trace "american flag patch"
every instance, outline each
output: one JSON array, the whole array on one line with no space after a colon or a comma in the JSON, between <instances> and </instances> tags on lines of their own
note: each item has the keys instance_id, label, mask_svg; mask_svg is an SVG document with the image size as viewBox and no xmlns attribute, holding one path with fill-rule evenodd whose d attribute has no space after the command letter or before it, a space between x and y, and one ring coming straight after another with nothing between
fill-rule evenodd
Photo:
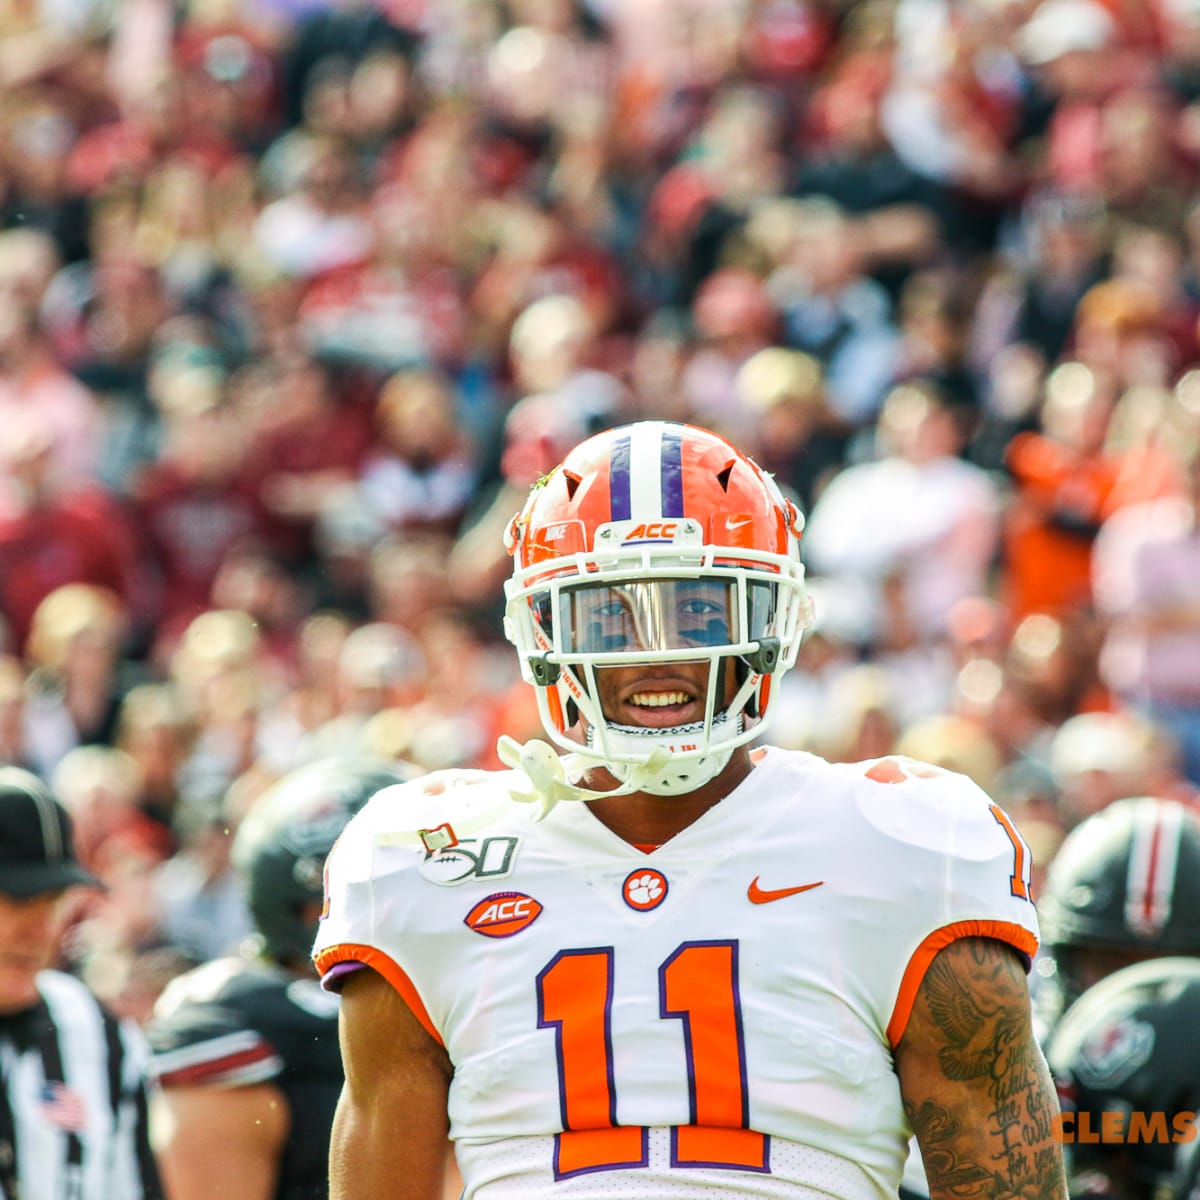
<instances>
[{"instance_id":1,"label":"american flag patch","mask_svg":"<svg viewBox=\"0 0 1200 1200\"><path fill-rule=\"evenodd\" d=\"M62 1082L49 1082L43 1085L40 1097L40 1110L43 1117L52 1124L68 1132L80 1132L86 1124L86 1111L82 1095Z\"/></svg>"}]
</instances>

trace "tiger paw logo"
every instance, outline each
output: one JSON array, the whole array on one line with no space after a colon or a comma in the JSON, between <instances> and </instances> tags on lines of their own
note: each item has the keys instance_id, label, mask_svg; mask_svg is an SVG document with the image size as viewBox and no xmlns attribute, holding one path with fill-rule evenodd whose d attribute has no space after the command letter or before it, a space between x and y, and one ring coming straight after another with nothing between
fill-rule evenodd
<instances>
[{"instance_id":1,"label":"tiger paw logo","mask_svg":"<svg viewBox=\"0 0 1200 1200\"><path fill-rule=\"evenodd\" d=\"M543 910L541 903L532 897L518 892L501 892L491 894L476 904L464 919L464 923L474 931L486 937L497 938L509 937L524 930L536 920Z\"/></svg>"},{"instance_id":2,"label":"tiger paw logo","mask_svg":"<svg viewBox=\"0 0 1200 1200\"><path fill-rule=\"evenodd\" d=\"M624 881L622 889L623 898L630 907L638 911L649 911L659 906L666 897L668 890L668 884L664 875L655 869L641 869L631 873Z\"/></svg>"}]
</instances>

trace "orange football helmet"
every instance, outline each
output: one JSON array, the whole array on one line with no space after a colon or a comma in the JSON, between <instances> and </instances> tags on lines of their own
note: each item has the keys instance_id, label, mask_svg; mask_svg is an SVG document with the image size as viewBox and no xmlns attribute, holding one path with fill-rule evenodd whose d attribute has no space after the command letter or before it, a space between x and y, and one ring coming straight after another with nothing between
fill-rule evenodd
<instances>
[{"instance_id":1,"label":"orange football helmet","mask_svg":"<svg viewBox=\"0 0 1200 1200\"><path fill-rule=\"evenodd\" d=\"M506 587L505 633L517 648L524 678L535 686L543 726L554 745L606 766L626 787L664 795L689 793L721 772L734 748L757 736L769 714L774 683L792 666L812 615L799 556L800 512L763 470L721 437L697 427L659 421L644 421L599 433L574 449L562 464L535 485L526 504L510 525L508 543L515 567ZM594 672L603 667L701 660L709 662L708 699L702 722L654 729L615 724L602 711ZM728 664L736 671L736 693L722 710L722 670Z\"/></svg>"}]
</instances>

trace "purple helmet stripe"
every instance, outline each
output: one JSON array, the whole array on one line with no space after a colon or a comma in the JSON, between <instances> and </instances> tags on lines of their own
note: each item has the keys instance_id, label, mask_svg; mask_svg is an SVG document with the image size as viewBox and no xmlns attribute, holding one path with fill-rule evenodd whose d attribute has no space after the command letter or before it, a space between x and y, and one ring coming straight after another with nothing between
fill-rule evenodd
<instances>
[{"instance_id":1,"label":"purple helmet stripe","mask_svg":"<svg viewBox=\"0 0 1200 1200\"><path fill-rule=\"evenodd\" d=\"M612 449L610 463L610 493L611 517L613 521L630 519L631 513L630 446L630 435L626 433L615 441Z\"/></svg>"},{"instance_id":2,"label":"purple helmet stripe","mask_svg":"<svg viewBox=\"0 0 1200 1200\"><path fill-rule=\"evenodd\" d=\"M668 426L664 428L661 446L661 513L663 518L679 518L684 517L683 498L682 438L678 430Z\"/></svg>"}]
</instances>

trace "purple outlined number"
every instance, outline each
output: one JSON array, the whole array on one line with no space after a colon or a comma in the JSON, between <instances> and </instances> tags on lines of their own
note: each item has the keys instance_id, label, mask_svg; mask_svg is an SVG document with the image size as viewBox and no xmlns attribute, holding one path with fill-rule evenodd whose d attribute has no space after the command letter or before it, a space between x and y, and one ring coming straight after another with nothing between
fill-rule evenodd
<instances>
[{"instance_id":1,"label":"purple outlined number","mask_svg":"<svg viewBox=\"0 0 1200 1200\"><path fill-rule=\"evenodd\" d=\"M556 1135L554 1172L557 1180L590 1171L643 1167L648 1163L648 1133L643 1127L617 1125L611 1030L611 1013L613 978L613 948L560 951L537 976L538 1027L555 1029L560 1109L564 1132Z\"/></svg>"},{"instance_id":2,"label":"purple outlined number","mask_svg":"<svg viewBox=\"0 0 1200 1200\"><path fill-rule=\"evenodd\" d=\"M659 968L661 1017L682 1020L688 1071L689 1125L672 1129L672 1166L768 1171L768 1138L748 1128L748 1087L738 979L738 946L736 941L697 941L682 944Z\"/></svg>"},{"instance_id":3,"label":"purple outlined number","mask_svg":"<svg viewBox=\"0 0 1200 1200\"><path fill-rule=\"evenodd\" d=\"M659 968L660 1016L683 1023L686 1059L690 1125L671 1129L671 1162L673 1167L698 1167L769 1172L769 1137L747 1128L749 1112L747 1075L738 984L738 948L736 940L683 943ZM537 976L538 1027L555 1029L560 1108L564 1132L556 1136L554 1171L559 1179L586 1172L648 1166L648 1131L640 1126L617 1126L611 1023L614 949L608 947L559 952Z\"/></svg>"},{"instance_id":4,"label":"purple outlined number","mask_svg":"<svg viewBox=\"0 0 1200 1200\"><path fill-rule=\"evenodd\" d=\"M1032 881L1033 856L1027 843L1007 814L997 804L989 804L989 810L993 817L1005 832L1012 845L1014 853L1013 871L1010 877L1010 891L1013 896L1030 902L1034 901Z\"/></svg>"}]
</instances>

